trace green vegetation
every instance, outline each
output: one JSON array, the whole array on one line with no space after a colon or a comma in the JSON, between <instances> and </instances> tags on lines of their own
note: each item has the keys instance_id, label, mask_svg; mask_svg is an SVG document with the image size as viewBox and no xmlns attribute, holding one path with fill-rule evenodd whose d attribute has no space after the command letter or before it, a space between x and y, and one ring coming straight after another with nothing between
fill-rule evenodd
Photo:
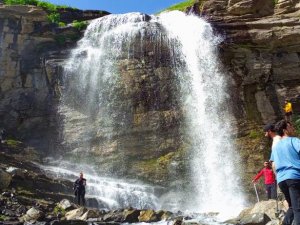
<instances>
[{"instance_id":1,"label":"green vegetation","mask_svg":"<svg viewBox=\"0 0 300 225\"><path fill-rule=\"evenodd\" d=\"M293 118L293 123L296 130L298 136L300 136L300 115L295 115Z\"/></svg>"},{"instance_id":2,"label":"green vegetation","mask_svg":"<svg viewBox=\"0 0 300 225\"><path fill-rule=\"evenodd\" d=\"M59 27L63 27L66 26L66 23L62 22L60 22L58 23Z\"/></svg>"},{"instance_id":3,"label":"green vegetation","mask_svg":"<svg viewBox=\"0 0 300 225\"><path fill-rule=\"evenodd\" d=\"M88 24L87 23L86 21L79 21L75 20L72 22L72 26L79 30L82 30L86 28Z\"/></svg>"},{"instance_id":4,"label":"green vegetation","mask_svg":"<svg viewBox=\"0 0 300 225\"><path fill-rule=\"evenodd\" d=\"M249 138L254 139L258 138L262 136L264 135L260 134L261 133L256 130L251 130L249 134Z\"/></svg>"},{"instance_id":5,"label":"green vegetation","mask_svg":"<svg viewBox=\"0 0 300 225\"><path fill-rule=\"evenodd\" d=\"M8 217L4 215L0 215L0 221L5 221L10 218L8 218Z\"/></svg>"},{"instance_id":6,"label":"green vegetation","mask_svg":"<svg viewBox=\"0 0 300 225\"><path fill-rule=\"evenodd\" d=\"M50 13L47 17L50 22L53 23L59 24L60 22L60 14L55 12L51 12L53 13Z\"/></svg>"},{"instance_id":7,"label":"green vegetation","mask_svg":"<svg viewBox=\"0 0 300 225\"><path fill-rule=\"evenodd\" d=\"M192 6L195 2L195 0L186 0L188 1L181 2L177 4L175 4L171 6L164 10L162 11L175 11L173 10L185 11L188 7Z\"/></svg>"},{"instance_id":8,"label":"green vegetation","mask_svg":"<svg viewBox=\"0 0 300 225\"><path fill-rule=\"evenodd\" d=\"M63 217L66 213L65 209L62 208L58 206L55 206L54 210L53 211L54 214L56 215L61 214Z\"/></svg>"},{"instance_id":9,"label":"green vegetation","mask_svg":"<svg viewBox=\"0 0 300 225\"><path fill-rule=\"evenodd\" d=\"M6 145L7 143L8 147L15 148L19 146L21 143L22 145L22 142L11 139L7 139L9 140L6 140Z\"/></svg>"},{"instance_id":10,"label":"green vegetation","mask_svg":"<svg viewBox=\"0 0 300 225\"><path fill-rule=\"evenodd\" d=\"M51 3L38 0L4 0L4 4L11 5L32 5L41 7L47 11L48 12L55 12L59 9L62 8L66 8L69 6L59 6Z\"/></svg>"}]
</instances>

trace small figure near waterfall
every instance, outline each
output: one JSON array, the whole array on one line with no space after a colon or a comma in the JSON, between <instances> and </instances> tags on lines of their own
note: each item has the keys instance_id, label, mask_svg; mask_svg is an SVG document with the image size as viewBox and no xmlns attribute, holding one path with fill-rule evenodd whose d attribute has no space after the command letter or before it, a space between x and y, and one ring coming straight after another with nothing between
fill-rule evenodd
<instances>
[{"instance_id":1,"label":"small figure near waterfall","mask_svg":"<svg viewBox=\"0 0 300 225\"><path fill-rule=\"evenodd\" d=\"M275 125L272 123L271 123L264 126L263 130L265 133L265 137L269 137L268 138L272 139L272 149L274 148L276 144L280 141L281 137L276 133L275 129Z\"/></svg>"},{"instance_id":2,"label":"small figure near waterfall","mask_svg":"<svg viewBox=\"0 0 300 225\"><path fill-rule=\"evenodd\" d=\"M276 175L279 186L284 195L289 207L287 211L283 221L283 225L290 225L294 222L295 225L300 225L300 139L296 137L292 137L294 134L295 130L292 124L285 120L281 120L275 125L275 129L282 138L274 148L271 154L270 162L272 161L276 169Z\"/></svg>"},{"instance_id":3,"label":"small figure near waterfall","mask_svg":"<svg viewBox=\"0 0 300 225\"><path fill-rule=\"evenodd\" d=\"M252 181L254 183L256 183L260 177L264 176L264 180L266 191L268 201L270 199L276 199L277 197L276 182L274 173L268 161L265 161L264 164L264 168L256 175Z\"/></svg>"},{"instance_id":4,"label":"small figure near waterfall","mask_svg":"<svg viewBox=\"0 0 300 225\"><path fill-rule=\"evenodd\" d=\"M87 179L83 178L83 174L84 173L80 172L80 177L74 182L74 186L73 188L75 192L74 192L77 204L79 205L83 205L84 207L85 203L85 192L86 180Z\"/></svg>"},{"instance_id":5,"label":"small figure near waterfall","mask_svg":"<svg viewBox=\"0 0 300 225\"><path fill-rule=\"evenodd\" d=\"M292 107L292 103L288 100L286 99L285 101L285 105L283 109L284 109L285 116L285 120L288 122L291 122L291 118L293 113Z\"/></svg>"}]
</instances>

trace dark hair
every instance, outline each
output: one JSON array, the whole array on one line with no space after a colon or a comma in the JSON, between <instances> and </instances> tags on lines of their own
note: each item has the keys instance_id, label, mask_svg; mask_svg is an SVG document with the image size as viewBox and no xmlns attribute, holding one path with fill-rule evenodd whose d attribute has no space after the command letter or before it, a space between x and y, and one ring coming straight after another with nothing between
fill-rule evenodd
<instances>
[{"instance_id":1,"label":"dark hair","mask_svg":"<svg viewBox=\"0 0 300 225\"><path fill-rule=\"evenodd\" d=\"M275 132L275 127L273 123L268 123L270 124L265 125L263 129L264 132L271 131L271 132Z\"/></svg>"},{"instance_id":2,"label":"dark hair","mask_svg":"<svg viewBox=\"0 0 300 225\"><path fill-rule=\"evenodd\" d=\"M287 121L283 120L282 120L278 122L277 122L275 126L275 129L278 134L278 135L283 136L284 134L284 130L288 129L287 128L287 124L288 125Z\"/></svg>"}]
</instances>

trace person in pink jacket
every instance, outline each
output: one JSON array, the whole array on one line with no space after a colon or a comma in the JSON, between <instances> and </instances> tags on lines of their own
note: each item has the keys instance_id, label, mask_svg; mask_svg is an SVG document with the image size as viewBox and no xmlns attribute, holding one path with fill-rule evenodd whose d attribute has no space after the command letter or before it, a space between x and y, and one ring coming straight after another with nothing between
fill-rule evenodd
<instances>
[{"instance_id":1,"label":"person in pink jacket","mask_svg":"<svg viewBox=\"0 0 300 225\"><path fill-rule=\"evenodd\" d=\"M276 199L277 195L276 184L275 176L271 166L269 162L265 160L264 164L264 168L256 175L252 181L254 183L256 183L259 178L263 176L264 176L264 181L266 189L267 198L270 199Z\"/></svg>"}]
</instances>

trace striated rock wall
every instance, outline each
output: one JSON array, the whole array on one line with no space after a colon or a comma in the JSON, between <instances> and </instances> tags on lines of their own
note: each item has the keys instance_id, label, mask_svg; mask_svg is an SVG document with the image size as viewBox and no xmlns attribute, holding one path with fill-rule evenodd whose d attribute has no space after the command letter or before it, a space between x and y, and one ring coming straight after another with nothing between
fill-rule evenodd
<instances>
[{"instance_id":1,"label":"striated rock wall","mask_svg":"<svg viewBox=\"0 0 300 225\"><path fill-rule=\"evenodd\" d=\"M48 151L57 147L56 141L58 137L56 118L56 105L59 95L59 85L61 72L60 67L60 63L68 54L68 48L70 49L82 35L82 32L70 26L69 27L59 28L54 24L49 23L47 17L47 13L41 8L33 6L10 6L0 4L0 128L6 128L9 137L16 137L25 141L34 146L39 147L43 151ZM86 12L75 10L68 12L62 12L65 21L77 19L81 16L85 18L92 19L108 13L91 11Z\"/></svg>"},{"instance_id":2,"label":"striated rock wall","mask_svg":"<svg viewBox=\"0 0 300 225\"><path fill-rule=\"evenodd\" d=\"M46 14L42 9L28 6L10 6L0 5L0 82L1 88L0 115L1 127L5 127L9 133L14 133L18 134L23 138L36 138L43 141L44 137L37 134L42 130L49 126L49 120L51 105L49 80L47 78L41 66L41 55L39 51L43 44L54 43L54 39L44 31L48 25Z\"/></svg>"},{"instance_id":3,"label":"striated rock wall","mask_svg":"<svg viewBox=\"0 0 300 225\"><path fill-rule=\"evenodd\" d=\"M240 100L240 109L235 110L237 118L246 118L262 123L272 122L279 119L283 116L282 106L285 98L290 99L294 105L295 113L300 113L300 107L299 85L300 77L299 73L300 57L299 53L300 45L300 6L298 1L279 1L275 4L273 0L256 1L252 0L218 1L211 0L205 3L202 12L205 18L213 24L217 31L223 34L224 40L221 46L221 57L224 63L233 76L237 90L237 94L236 98ZM260 13L263 9L264 13Z\"/></svg>"}]
</instances>

